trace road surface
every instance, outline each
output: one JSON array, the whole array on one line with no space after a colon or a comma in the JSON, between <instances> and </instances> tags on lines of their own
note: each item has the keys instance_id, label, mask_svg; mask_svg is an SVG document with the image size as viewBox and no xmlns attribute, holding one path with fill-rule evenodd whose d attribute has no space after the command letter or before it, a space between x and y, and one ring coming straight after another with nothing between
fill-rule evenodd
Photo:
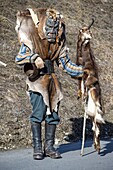
<instances>
[{"instance_id":1,"label":"road surface","mask_svg":"<svg viewBox=\"0 0 113 170\"><path fill-rule=\"evenodd\" d=\"M82 158L80 155L81 142L64 144L60 145L59 151L61 152L62 158L63 159L59 159L55 160L48 157L42 160L33 160L32 156L32 152L33 152L32 148L26 149L13 150L11 151L0 152L0 170L113 170L113 139L109 139L108 141L107 139L102 141L101 142L101 151L99 156L95 150L94 150L92 141L86 141L85 144L84 155Z\"/></svg>"}]
</instances>

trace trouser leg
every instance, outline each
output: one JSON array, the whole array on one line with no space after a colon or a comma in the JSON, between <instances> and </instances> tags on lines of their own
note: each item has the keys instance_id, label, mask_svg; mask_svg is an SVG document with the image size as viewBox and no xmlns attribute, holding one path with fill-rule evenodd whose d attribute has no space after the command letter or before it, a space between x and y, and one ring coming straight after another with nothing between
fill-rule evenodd
<instances>
[{"instance_id":1,"label":"trouser leg","mask_svg":"<svg viewBox=\"0 0 113 170\"><path fill-rule=\"evenodd\" d=\"M43 96L39 93L30 91L30 100L32 108L32 114L30 116L30 122L40 122L41 123L45 118L46 110L46 106L43 100Z\"/></svg>"},{"instance_id":2,"label":"trouser leg","mask_svg":"<svg viewBox=\"0 0 113 170\"><path fill-rule=\"evenodd\" d=\"M39 134L41 134L41 130L39 131L37 131L35 126L37 126L40 127L41 126L41 122L44 120L46 121L45 126L45 153L46 155L51 157L52 158L59 158L61 157L59 153L55 150L53 146L54 144L56 128L56 125L59 123L60 119L57 112L54 112L50 115L46 115L46 111L47 107L44 102L43 99L42 95L40 93L30 92L30 99L32 107L32 113L30 117L30 120L33 125L32 126L32 132L34 137L33 137L34 139L36 135L40 140L38 141L41 141L41 138ZM34 156L36 152L38 150L34 148L34 154ZM35 147L35 144L37 140L33 140L34 141L34 145ZM37 160L37 155L34 159L36 158ZM34 123L35 121L35 125L34 125L33 121ZM41 128L37 128L39 129ZM39 157L39 154L38 155Z\"/></svg>"}]
</instances>

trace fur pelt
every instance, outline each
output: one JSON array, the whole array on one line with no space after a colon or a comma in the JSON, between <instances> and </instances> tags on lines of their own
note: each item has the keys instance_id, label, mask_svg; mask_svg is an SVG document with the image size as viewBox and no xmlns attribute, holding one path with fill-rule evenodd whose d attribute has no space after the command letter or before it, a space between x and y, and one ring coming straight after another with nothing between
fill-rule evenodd
<instances>
[{"instance_id":1,"label":"fur pelt","mask_svg":"<svg viewBox=\"0 0 113 170\"><path fill-rule=\"evenodd\" d=\"M47 75L42 76L36 80L37 81L31 82L27 77L26 84L28 85L28 89L27 89L28 91L31 90L35 92L38 92L42 94L44 101L47 106L48 107L50 108L50 112L57 111L56 109L57 107L58 102L63 98L62 89L61 91L61 86L55 74L53 72L51 75L45 74Z\"/></svg>"},{"instance_id":2,"label":"fur pelt","mask_svg":"<svg viewBox=\"0 0 113 170\"><path fill-rule=\"evenodd\" d=\"M65 39L66 41L65 34L65 25L62 21L62 17L58 11L54 9L39 8L33 9L29 9L21 11L18 11L17 16L17 21L16 30L19 36L20 43L24 43L29 47L32 52L33 53L37 53L41 59L45 62L45 60L51 60L54 66L54 61L59 55L61 49L65 44ZM37 77L38 78L34 81L32 83L28 77L26 81L28 89L28 90L32 90L32 91L41 93L44 99L45 104L46 104L49 109L50 112L57 110L57 105L59 102L63 97L60 84L55 74L54 73L50 74L46 73L45 75ZM46 34L45 26L46 26L47 17L52 18L52 16L55 21L58 21L58 33L57 31L56 41L53 43L49 43ZM30 73L34 72L30 69ZM37 73L36 71L37 75L40 75Z\"/></svg>"},{"instance_id":3,"label":"fur pelt","mask_svg":"<svg viewBox=\"0 0 113 170\"><path fill-rule=\"evenodd\" d=\"M92 129L94 132L94 146L98 153L100 152L100 124L105 123L103 117L103 109L101 101L101 90L99 82L97 65L96 65L94 56L90 46L90 40L92 37L92 35L89 28L91 27L83 27L79 32L77 46L77 57L76 64L80 64L83 65L84 74L82 78L80 79L79 80L79 86L78 97L82 97L82 100L84 104L85 114L84 112L83 138L84 139L85 139L85 125L86 115L90 117L92 120L93 125ZM83 139L82 143L82 147L81 154L83 154L84 141Z\"/></svg>"}]
</instances>

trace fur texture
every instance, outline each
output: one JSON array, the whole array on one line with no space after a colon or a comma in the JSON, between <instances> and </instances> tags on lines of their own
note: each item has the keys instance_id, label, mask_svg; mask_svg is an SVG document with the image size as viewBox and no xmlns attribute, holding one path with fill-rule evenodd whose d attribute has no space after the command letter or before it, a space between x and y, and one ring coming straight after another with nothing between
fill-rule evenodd
<instances>
[{"instance_id":1,"label":"fur texture","mask_svg":"<svg viewBox=\"0 0 113 170\"><path fill-rule=\"evenodd\" d=\"M101 101L101 91L99 83L98 73L98 69L96 64L95 62L95 58L91 49L90 44L90 40L92 37L92 35L89 29L91 27L83 27L79 32L77 46L77 57L76 64L80 64L84 66L83 67L84 73L83 78L79 79L79 83L78 81L79 87L78 94L78 98L82 97L83 104L84 102L85 104L85 111L88 116L91 117L93 123L93 127L92 128L94 132L94 144L95 148L99 153L100 151L100 137L99 139L100 133L100 125L101 123L105 123L103 117L103 113Z\"/></svg>"},{"instance_id":2,"label":"fur texture","mask_svg":"<svg viewBox=\"0 0 113 170\"><path fill-rule=\"evenodd\" d=\"M32 9L31 8L26 10L20 11L17 12L17 17L16 26L15 28L18 34L19 39L20 43L23 43L30 48L31 52L35 54L38 54L39 57L35 60L35 66L37 66L37 68L42 68L44 63L46 63L46 60L50 60L52 62L53 68L54 70L54 60L58 57L60 52L59 47L63 47L66 39L65 36L64 24L61 19L60 13L57 11L53 9L40 8ZM63 98L61 87L56 75L52 72L53 73L47 73L37 78L36 81L31 82L29 78L27 78L26 82L29 90L35 91L41 93L44 99L44 101L47 106L47 115L51 114L51 112L56 111L57 111L59 101ZM46 39L45 29L46 23L48 18L53 19L56 21L58 20L58 30L56 37L55 36L56 41L53 43L49 43L47 37ZM27 70L29 75L35 73L35 67L33 67L33 70Z\"/></svg>"}]
</instances>

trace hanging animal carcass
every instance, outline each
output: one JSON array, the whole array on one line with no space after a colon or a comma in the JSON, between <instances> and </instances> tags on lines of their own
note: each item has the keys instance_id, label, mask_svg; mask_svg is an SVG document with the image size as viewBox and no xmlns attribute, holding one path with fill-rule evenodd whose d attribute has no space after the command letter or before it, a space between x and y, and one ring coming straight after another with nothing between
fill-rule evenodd
<instances>
[{"instance_id":1,"label":"hanging animal carcass","mask_svg":"<svg viewBox=\"0 0 113 170\"><path fill-rule=\"evenodd\" d=\"M90 43L90 39L92 38L92 33L91 35L90 29L94 22L94 19L92 19L92 23L87 27L83 27L83 28L79 30L79 32L77 44L77 53L76 64L78 65L82 65L83 67L84 73L83 77L78 80L79 89L78 90L78 98L82 97L82 100L84 104L85 113L84 116L83 135L82 144L81 155L83 155L83 154L85 135L86 117L88 116L92 119L93 125L92 129L94 132L94 146L98 153L100 152L100 124L105 123L103 117L103 111L101 99L101 90L99 82L98 74L98 70L97 65L95 61L95 58L92 51Z\"/></svg>"}]
</instances>

